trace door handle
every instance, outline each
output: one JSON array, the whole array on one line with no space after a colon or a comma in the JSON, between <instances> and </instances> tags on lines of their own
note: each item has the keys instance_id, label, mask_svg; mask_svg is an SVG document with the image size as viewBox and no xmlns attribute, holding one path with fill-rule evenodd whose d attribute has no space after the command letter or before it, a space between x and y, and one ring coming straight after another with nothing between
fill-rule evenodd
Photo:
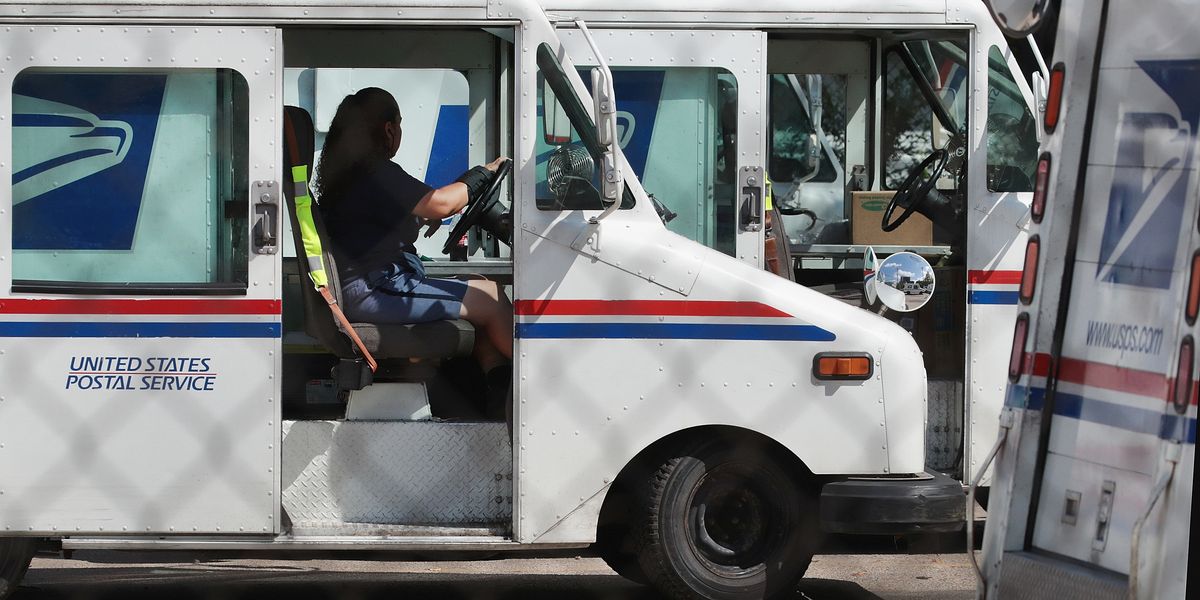
<instances>
[{"instance_id":1,"label":"door handle","mask_svg":"<svg viewBox=\"0 0 1200 600\"><path fill-rule=\"evenodd\" d=\"M253 207L254 212L253 227L253 249L256 254L270 255L278 253L279 208L278 189L274 181L255 181L254 188L257 197Z\"/></svg>"},{"instance_id":2,"label":"door handle","mask_svg":"<svg viewBox=\"0 0 1200 600\"><path fill-rule=\"evenodd\" d=\"M739 171L740 207L739 211L741 230L749 232L761 231L764 217L763 184L762 167L744 167Z\"/></svg>"}]
</instances>

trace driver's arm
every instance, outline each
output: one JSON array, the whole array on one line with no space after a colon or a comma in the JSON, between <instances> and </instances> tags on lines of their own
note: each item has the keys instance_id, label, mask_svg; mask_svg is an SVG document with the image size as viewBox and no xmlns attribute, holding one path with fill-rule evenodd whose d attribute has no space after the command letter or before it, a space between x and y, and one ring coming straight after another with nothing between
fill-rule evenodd
<instances>
[{"instance_id":1,"label":"driver's arm","mask_svg":"<svg viewBox=\"0 0 1200 600\"><path fill-rule=\"evenodd\" d=\"M413 214L420 218L441 220L457 213L465 207L472 193L477 191L473 188L480 187L480 193L488 178L479 174L477 168L468 171L455 182L442 187L434 189L424 195L413 208ZM499 157L481 168L488 170L488 175L495 173L499 166L507 158Z\"/></svg>"},{"instance_id":2,"label":"driver's arm","mask_svg":"<svg viewBox=\"0 0 1200 600\"><path fill-rule=\"evenodd\" d=\"M434 189L425 194L413 208L413 214L420 218L441 220L459 212L467 204L469 189L465 183L455 182L443 187Z\"/></svg>"}]
</instances>

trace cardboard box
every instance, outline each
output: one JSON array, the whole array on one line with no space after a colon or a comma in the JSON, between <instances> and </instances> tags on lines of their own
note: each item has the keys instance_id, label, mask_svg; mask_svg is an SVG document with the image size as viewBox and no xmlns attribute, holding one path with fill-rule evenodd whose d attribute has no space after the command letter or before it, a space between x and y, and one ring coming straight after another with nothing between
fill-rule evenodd
<instances>
[{"instance_id":1,"label":"cardboard box","mask_svg":"<svg viewBox=\"0 0 1200 600\"><path fill-rule=\"evenodd\" d=\"M870 192L856 191L851 194L851 243L857 245L886 245L927 246L932 245L932 223L927 217L915 212L898 228L891 232L884 232L881 228L883 214L894 193L890 191L880 192ZM899 217L903 208L898 206L892 218Z\"/></svg>"}]
</instances>

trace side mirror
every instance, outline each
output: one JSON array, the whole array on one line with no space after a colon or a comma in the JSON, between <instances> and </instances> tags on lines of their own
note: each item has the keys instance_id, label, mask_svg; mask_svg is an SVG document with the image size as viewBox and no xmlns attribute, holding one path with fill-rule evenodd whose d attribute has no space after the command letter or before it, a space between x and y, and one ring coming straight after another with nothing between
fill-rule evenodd
<instances>
[{"instance_id":1,"label":"side mirror","mask_svg":"<svg viewBox=\"0 0 1200 600\"><path fill-rule=\"evenodd\" d=\"M558 100L553 90L546 79L542 78L541 84L542 88L543 109L542 114L543 136L546 144L552 146L560 146L572 142L572 127L564 107Z\"/></svg>"},{"instance_id":2,"label":"side mirror","mask_svg":"<svg viewBox=\"0 0 1200 600\"><path fill-rule=\"evenodd\" d=\"M877 300L876 287L876 255L872 247L868 246L865 250L863 260L864 296L867 306L873 306Z\"/></svg>"},{"instance_id":3,"label":"side mirror","mask_svg":"<svg viewBox=\"0 0 1200 600\"><path fill-rule=\"evenodd\" d=\"M984 0L998 26L1008 35L1014 37L1022 37L1034 32L1041 23L1051 0Z\"/></svg>"},{"instance_id":4,"label":"side mirror","mask_svg":"<svg viewBox=\"0 0 1200 600\"><path fill-rule=\"evenodd\" d=\"M619 202L622 194L624 181L616 155L618 150L616 146L617 134L616 102L610 71L598 67L591 70L597 140L603 152L601 168L602 178L602 196L605 201L611 203Z\"/></svg>"}]
</instances>

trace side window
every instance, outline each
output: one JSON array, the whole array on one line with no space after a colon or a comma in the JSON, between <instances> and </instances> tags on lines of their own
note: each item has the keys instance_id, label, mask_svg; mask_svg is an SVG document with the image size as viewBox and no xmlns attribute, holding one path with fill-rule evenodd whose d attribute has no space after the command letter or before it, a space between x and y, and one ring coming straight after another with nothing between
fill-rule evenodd
<instances>
[{"instance_id":1,"label":"side window","mask_svg":"<svg viewBox=\"0 0 1200 600\"><path fill-rule=\"evenodd\" d=\"M882 143L883 171L883 189L895 189L901 184L916 165L934 150L932 137L933 111L920 92L917 85L896 50L885 54L884 102Z\"/></svg>"},{"instance_id":2,"label":"side window","mask_svg":"<svg viewBox=\"0 0 1200 600\"><path fill-rule=\"evenodd\" d=\"M724 69L678 67L674 68L630 68L614 70L617 111L618 140L626 159L647 191L669 211L667 225L670 230L733 255L735 244L733 228L717 226L734 222L736 168L737 80ZM546 137L542 118L538 120L537 176L537 207L542 210L598 210L603 208L598 192L600 181L594 158L587 150L575 118L571 118L570 136ZM539 85L539 114L543 113L545 86ZM590 74L581 70L583 80L590 83ZM628 197L621 207L632 206Z\"/></svg>"},{"instance_id":3,"label":"side window","mask_svg":"<svg viewBox=\"0 0 1200 600\"><path fill-rule=\"evenodd\" d=\"M987 185L989 190L995 192L1033 192L1034 172L1036 168L1038 144L1036 133L1036 123L1013 77L1003 54L997 46L992 46L989 51L988 114L986 124L987 166Z\"/></svg>"},{"instance_id":4,"label":"side window","mask_svg":"<svg viewBox=\"0 0 1200 600\"><path fill-rule=\"evenodd\" d=\"M839 170L845 161L846 127L846 76L836 74L814 75L772 74L770 84L771 127L770 174L774 182L783 182L801 179L807 182L831 183L839 180ZM821 128L814 127L812 118L819 111ZM813 101L819 93L819 103Z\"/></svg>"},{"instance_id":5,"label":"side window","mask_svg":"<svg viewBox=\"0 0 1200 600\"><path fill-rule=\"evenodd\" d=\"M785 219L789 239L795 244L839 243L838 227L825 228L830 225L844 222L847 216L845 199L846 179L845 175L848 109L847 105L848 77L844 74L771 74L769 94L771 125L769 175L773 182L773 202Z\"/></svg>"},{"instance_id":6,"label":"side window","mask_svg":"<svg viewBox=\"0 0 1200 600\"><path fill-rule=\"evenodd\" d=\"M134 70L77 70L29 69L16 76L12 91L13 285L67 284L86 290L118 284L135 288L140 284L154 284L163 292L210 285L246 289L248 246L247 220L248 90L243 76L229 69Z\"/></svg>"},{"instance_id":7,"label":"side window","mask_svg":"<svg viewBox=\"0 0 1200 600\"><path fill-rule=\"evenodd\" d=\"M536 147L537 177L535 198L538 209L549 211L574 210L603 210L599 166L599 150L593 146L594 136L590 129L586 129L587 141L581 136L580 129L593 127L590 115L578 98L554 91L547 81L549 77L565 86L570 85L564 74L551 70L549 74L543 64L538 87L538 138ZM546 111L555 111L556 105L567 109L565 125L561 118L556 119L557 127L567 129L546 132ZM546 97L547 93L553 94L551 98Z\"/></svg>"},{"instance_id":8,"label":"side window","mask_svg":"<svg viewBox=\"0 0 1200 600\"><path fill-rule=\"evenodd\" d=\"M945 148L966 124L969 76L965 44L948 41L917 41L894 47L885 54L885 70L882 145L884 189L894 189L901 185L910 172L936 148ZM954 186L954 175L961 163L952 159L937 187L942 190ZM935 114L931 102L922 91L922 83L926 84L951 121L945 124ZM916 72L910 70L900 55L905 48L910 52Z\"/></svg>"}]
</instances>

